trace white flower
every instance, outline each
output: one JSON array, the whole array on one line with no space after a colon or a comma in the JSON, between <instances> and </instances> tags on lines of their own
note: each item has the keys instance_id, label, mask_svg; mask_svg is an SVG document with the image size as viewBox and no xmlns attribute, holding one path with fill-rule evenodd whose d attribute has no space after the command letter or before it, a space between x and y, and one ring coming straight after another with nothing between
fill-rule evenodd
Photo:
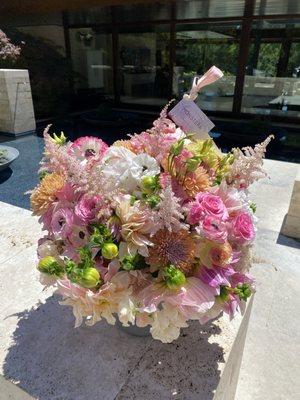
<instances>
[{"instance_id":1,"label":"white flower","mask_svg":"<svg viewBox=\"0 0 300 400\"><path fill-rule=\"evenodd\" d=\"M102 173L105 178L108 185L123 189L128 193L134 191L137 187L141 179L145 176L153 176L160 173L159 165L155 159L146 154L141 154L137 155L123 147L117 147L111 146L103 158L104 164L102 168Z\"/></svg>"},{"instance_id":2,"label":"white flower","mask_svg":"<svg viewBox=\"0 0 300 400\"><path fill-rule=\"evenodd\" d=\"M56 245L52 240L48 239L47 239L41 243L38 247L37 252L40 258L43 258L47 256L52 256L56 258L60 257L59 256L59 253Z\"/></svg>"},{"instance_id":3,"label":"white flower","mask_svg":"<svg viewBox=\"0 0 300 400\"><path fill-rule=\"evenodd\" d=\"M133 163L132 174L137 181L140 181L143 177L148 176L154 176L160 173L160 168L156 160L152 157L145 153L143 153L138 155L133 159Z\"/></svg>"},{"instance_id":4,"label":"white flower","mask_svg":"<svg viewBox=\"0 0 300 400\"><path fill-rule=\"evenodd\" d=\"M188 327L185 319L181 313L179 313L177 308L167 303L164 303L162 310L158 311L153 314L153 321L151 325L150 331L154 339L158 339L164 343L170 343L178 338L180 334L180 329L184 327Z\"/></svg>"},{"instance_id":5,"label":"white flower","mask_svg":"<svg viewBox=\"0 0 300 400\"><path fill-rule=\"evenodd\" d=\"M119 307L118 315L119 319L123 326L129 326L129 323L133 325L135 322L135 311L136 309L134 304L130 298L128 296L127 300L126 298L122 301L120 302Z\"/></svg>"}]
</instances>

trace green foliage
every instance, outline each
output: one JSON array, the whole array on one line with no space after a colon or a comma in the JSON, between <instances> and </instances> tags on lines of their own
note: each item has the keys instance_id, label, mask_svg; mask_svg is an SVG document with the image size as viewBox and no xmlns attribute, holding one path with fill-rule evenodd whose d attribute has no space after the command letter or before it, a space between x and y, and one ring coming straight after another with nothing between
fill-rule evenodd
<instances>
[{"instance_id":1,"label":"green foliage","mask_svg":"<svg viewBox=\"0 0 300 400\"><path fill-rule=\"evenodd\" d=\"M121 262L122 269L129 271L132 270L140 270L145 268L148 267L148 266L145 261L144 257L137 253L138 254L133 255L129 255L123 258L123 259Z\"/></svg>"}]
</instances>

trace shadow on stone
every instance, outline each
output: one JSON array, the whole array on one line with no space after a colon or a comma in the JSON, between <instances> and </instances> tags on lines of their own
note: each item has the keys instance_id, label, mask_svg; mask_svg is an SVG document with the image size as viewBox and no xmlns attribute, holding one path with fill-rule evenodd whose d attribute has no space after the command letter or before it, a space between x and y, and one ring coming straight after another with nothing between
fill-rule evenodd
<instances>
[{"instance_id":1,"label":"shadow on stone","mask_svg":"<svg viewBox=\"0 0 300 400\"><path fill-rule=\"evenodd\" d=\"M18 324L12 338L12 344L7 353L4 365L4 377L15 382L29 394L41 400L74 400L151 399L159 398L182 399L197 399L206 400L213 399L213 392L218 385L220 377L218 362L223 361L223 349L217 344L208 342L209 337L220 333L220 328L213 323L208 326L200 327L198 323L191 323L190 327L184 330L180 338L171 344L166 345L147 337L134 337L104 322L91 327L83 326L74 330L74 319L70 308L58 305L58 297L52 296L43 304L32 310L13 315L7 318L19 318Z\"/></svg>"},{"instance_id":2,"label":"shadow on stone","mask_svg":"<svg viewBox=\"0 0 300 400\"><path fill-rule=\"evenodd\" d=\"M0 184L1 184L8 180L11 176L13 172L11 168L9 167L1 171L0 172Z\"/></svg>"}]
</instances>

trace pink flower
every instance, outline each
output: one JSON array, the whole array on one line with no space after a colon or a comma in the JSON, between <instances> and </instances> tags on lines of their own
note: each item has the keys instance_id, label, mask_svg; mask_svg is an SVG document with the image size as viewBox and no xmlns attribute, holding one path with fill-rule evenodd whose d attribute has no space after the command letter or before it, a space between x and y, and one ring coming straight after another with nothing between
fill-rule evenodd
<instances>
[{"instance_id":1,"label":"pink flower","mask_svg":"<svg viewBox=\"0 0 300 400\"><path fill-rule=\"evenodd\" d=\"M91 159L101 159L107 150L109 146L99 138L86 136L85 137L81 137L76 140L71 146L69 152L74 155L81 161Z\"/></svg>"},{"instance_id":2,"label":"pink flower","mask_svg":"<svg viewBox=\"0 0 300 400\"><path fill-rule=\"evenodd\" d=\"M53 213L50 226L53 233L56 238L65 238L69 235L71 234L73 228L74 222L74 215L73 211L69 208L61 208L59 209Z\"/></svg>"},{"instance_id":3,"label":"pink flower","mask_svg":"<svg viewBox=\"0 0 300 400\"><path fill-rule=\"evenodd\" d=\"M94 219L95 219L96 215L99 210L99 204L101 200L101 196L95 196L91 197L83 196L76 205L75 208L75 214L83 223L87 223Z\"/></svg>"},{"instance_id":4,"label":"pink flower","mask_svg":"<svg viewBox=\"0 0 300 400\"><path fill-rule=\"evenodd\" d=\"M85 227L81 226L75 226L77 225L73 226L71 231L69 235L68 236L68 240L71 244L73 247L77 248L85 246L88 242L89 235L87 230Z\"/></svg>"},{"instance_id":5,"label":"pink flower","mask_svg":"<svg viewBox=\"0 0 300 400\"><path fill-rule=\"evenodd\" d=\"M223 221L227 220L229 216L226 208L223 202L219 196L206 192L204 193L198 193L195 198L195 201L191 203L190 210L188 218L190 224L197 224L207 216L211 216L215 218Z\"/></svg>"},{"instance_id":6,"label":"pink flower","mask_svg":"<svg viewBox=\"0 0 300 400\"><path fill-rule=\"evenodd\" d=\"M165 302L177 307L179 312L188 318L192 318L199 314L207 312L213 305L215 301L215 297L218 293L218 289L215 288L206 284L196 277L189 277L184 285L183 285L176 290L167 289L162 283L152 284L148 286L139 293L138 298L142 305L140 311L150 313L157 311L161 303Z\"/></svg>"},{"instance_id":7,"label":"pink flower","mask_svg":"<svg viewBox=\"0 0 300 400\"><path fill-rule=\"evenodd\" d=\"M255 230L254 228L253 221L249 213L245 212L241 212L233 219L232 224L232 233L234 238L237 239L242 242L250 241L254 238L255 234Z\"/></svg>"},{"instance_id":8,"label":"pink flower","mask_svg":"<svg viewBox=\"0 0 300 400\"><path fill-rule=\"evenodd\" d=\"M226 224L222 221L210 215L207 215L200 226L196 228L196 230L199 234L204 236L206 239L220 243L225 243L228 234L227 233Z\"/></svg>"}]
</instances>

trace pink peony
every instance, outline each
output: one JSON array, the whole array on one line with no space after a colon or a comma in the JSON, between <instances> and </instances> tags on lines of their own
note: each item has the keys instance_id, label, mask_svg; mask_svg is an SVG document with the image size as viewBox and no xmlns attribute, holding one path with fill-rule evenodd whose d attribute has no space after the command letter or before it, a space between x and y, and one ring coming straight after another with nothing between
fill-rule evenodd
<instances>
[{"instance_id":1,"label":"pink peony","mask_svg":"<svg viewBox=\"0 0 300 400\"><path fill-rule=\"evenodd\" d=\"M233 219L232 224L232 233L235 239L237 239L242 242L245 242L250 241L254 238L255 234L255 230L254 228L253 221L249 213L245 212L241 212Z\"/></svg>"},{"instance_id":2,"label":"pink peony","mask_svg":"<svg viewBox=\"0 0 300 400\"><path fill-rule=\"evenodd\" d=\"M225 243L225 242L227 238L227 233L226 224L222 221L210 215L207 215L200 226L196 228L196 231L207 239L213 241L220 243Z\"/></svg>"},{"instance_id":3,"label":"pink peony","mask_svg":"<svg viewBox=\"0 0 300 400\"><path fill-rule=\"evenodd\" d=\"M190 224L197 224L207 216L211 216L215 218L223 221L227 220L229 216L226 208L223 202L219 196L206 192L204 193L198 193L195 198L195 201L191 203L188 219Z\"/></svg>"},{"instance_id":4,"label":"pink peony","mask_svg":"<svg viewBox=\"0 0 300 400\"><path fill-rule=\"evenodd\" d=\"M101 159L108 149L108 145L100 139L95 137L86 136L78 138L71 146L70 149L70 153L75 156L81 161L95 158L96 159Z\"/></svg>"},{"instance_id":5,"label":"pink peony","mask_svg":"<svg viewBox=\"0 0 300 400\"><path fill-rule=\"evenodd\" d=\"M76 205L75 208L75 214L83 223L87 223L91 221L96 218L97 212L98 210L99 212L99 204L101 200L101 196L95 196L91 197L83 196Z\"/></svg>"}]
</instances>

